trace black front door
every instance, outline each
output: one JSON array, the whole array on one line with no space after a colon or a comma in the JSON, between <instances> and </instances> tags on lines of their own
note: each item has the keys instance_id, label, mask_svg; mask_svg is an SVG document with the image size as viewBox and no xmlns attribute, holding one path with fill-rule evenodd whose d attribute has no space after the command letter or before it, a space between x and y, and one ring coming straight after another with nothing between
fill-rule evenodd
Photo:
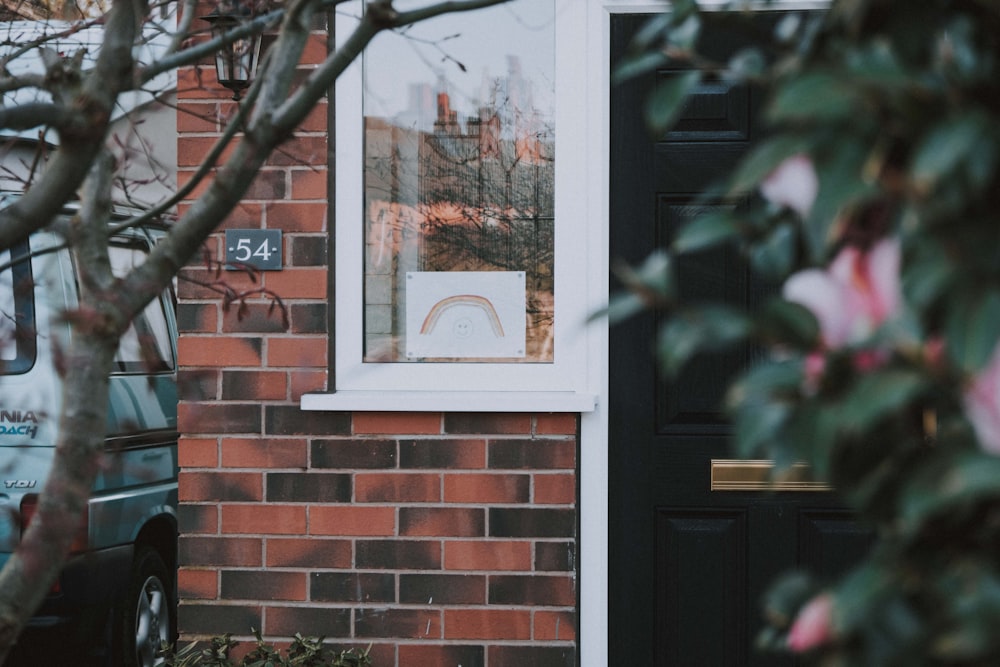
<instances>
[{"instance_id":1,"label":"black front door","mask_svg":"<svg viewBox=\"0 0 1000 667\"><path fill-rule=\"evenodd\" d=\"M760 625L760 597L777 574L801 566L821 575L839 572L865 552L869 539L828 492L742 491L738 479L754 467L728 460L727 427L719 408L726 382L735 369L752 361L753 351L747 350L722 358L700 359L679 378L670 382L657 371L653 350L658 323L652 314L612 327L610 357L610 664L618 666L727 667L790 664L787 660L755 652L752 647ZM651 82L671 72L665 70L611 90L611 255L636 264L655 247L667 245L680 224L707 209L695 197L739 158L755 138L756 91L721 81L705 83L688 103L683 117L669 134L651 138L642 122L642 104ZM755 283L735 252L715 252L688 259L681 268L688 298L712 297L751 308L767 291ZM714 58L725 58L747 41L746 32L721 25L709 28L706 47ZM625 51L631 36L647 17L623 14L612 18L612 62ZM713 465L719 478L735 469L738 483L712 483Z\"/></svg>"}]
</instances>

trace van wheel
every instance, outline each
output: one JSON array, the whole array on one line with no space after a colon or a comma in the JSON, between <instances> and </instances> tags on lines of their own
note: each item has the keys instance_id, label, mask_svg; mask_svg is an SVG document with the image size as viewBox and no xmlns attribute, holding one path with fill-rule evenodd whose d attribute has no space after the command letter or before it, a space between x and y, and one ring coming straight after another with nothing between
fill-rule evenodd
<instances>
[{"instance_id":1,"label":"van wheel","mask_svg":"<svg viewBox=\"0 0 1000 667\"><path fill-rule=\"evenodd\" d=\"M121 659L119 663L125 667L153 667L164 663L164 658L158 657L162 643L174 641L174 602L169 583L172 579L161 556L150 547L139 547L134 559L127 591L121 602L117 626L116 653Z\"/></svg>"}]
</instances>

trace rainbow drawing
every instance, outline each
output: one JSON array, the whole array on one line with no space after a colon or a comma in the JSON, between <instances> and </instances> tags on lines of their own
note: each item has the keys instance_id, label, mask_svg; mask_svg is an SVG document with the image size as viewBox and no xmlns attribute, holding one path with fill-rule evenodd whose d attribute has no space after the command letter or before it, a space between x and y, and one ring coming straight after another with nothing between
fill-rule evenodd
<instances>
[{"instance_id":1,"label":"rainbow drawing","mask_svg":"<svg viewBox=\"0 0 1000 667\"><path fill-rule=\"evenodd\" d=\"M475 306L484 312L496 337L501 338L505 335L498 313L490 300L480 295L463 294L459 295L453 295L436 302L431 308L424 319L419 333L423 335L431 334L443 313L456 306Z\"/></svg>"}]
</instances>

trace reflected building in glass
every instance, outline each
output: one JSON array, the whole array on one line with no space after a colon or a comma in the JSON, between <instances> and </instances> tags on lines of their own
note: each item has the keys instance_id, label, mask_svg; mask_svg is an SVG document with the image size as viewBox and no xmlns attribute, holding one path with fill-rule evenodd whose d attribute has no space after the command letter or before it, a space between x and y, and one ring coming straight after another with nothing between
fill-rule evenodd
<instances>
[{"instance_id":1,"label":"reflected building in glass","mask_svg":"<svg viewBox=\"0 0 1000 667\"><path fill-rule=\"evenodd\" d=\"M499 327L507 335L524 337L516 356L503 353L504 361L551 362L554 312L554 186L555 130L552 110L535 103L536 91L542 86L545 100L553 96L553 63L532 63L532 73L547 67L549 76L528 77L522 64L527 55L506 54L506 72L499 77L484 71L477 98L457 91L442 74L433 82L396 82L407 87L408 107L390 116L372 113L367 90L364 121L365 173L365 360L371 362L424 361L492 361L488 339L476 357L448 351L447 339L438 346L440 357L407 355L407 339L421 332L407 330L407 282L414 273L452 274L421 277L432 279L449 303L468 305L465 314L456 306L452 328L459 336L496 335L499 326L472 326L510 310L492 309L492 300L519 300L525 316L514 320L514 331ZM509 272L521 278L524 294L516 294L508 287L495 294L467 293L472 272ZM365 81L390 74L366 63ZM530 55L530 40L510 36L509 44L524 44ZM516 284L497 277L496 284ZM421 320L411 312L410 322Z\"/></svg>"}]
</instances>

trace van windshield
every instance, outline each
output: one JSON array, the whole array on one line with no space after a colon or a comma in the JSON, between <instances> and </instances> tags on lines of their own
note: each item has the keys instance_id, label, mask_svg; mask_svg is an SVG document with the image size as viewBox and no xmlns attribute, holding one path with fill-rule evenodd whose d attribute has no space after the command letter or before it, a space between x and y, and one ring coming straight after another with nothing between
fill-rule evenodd
<instances>
[{"instance_id":1,"label":"van windshield","mask_svg":"<svg viewBox=\"0 0 1000 667\"><path fill-rule=\"evenodd\" d=\"M7 375L24 373L34 365L36 349L33 284L31 278L30 262L26 261L28 254L28 243L20 243L7 250L0 251L0 374Z\"/></svg>"}]
</instances>

